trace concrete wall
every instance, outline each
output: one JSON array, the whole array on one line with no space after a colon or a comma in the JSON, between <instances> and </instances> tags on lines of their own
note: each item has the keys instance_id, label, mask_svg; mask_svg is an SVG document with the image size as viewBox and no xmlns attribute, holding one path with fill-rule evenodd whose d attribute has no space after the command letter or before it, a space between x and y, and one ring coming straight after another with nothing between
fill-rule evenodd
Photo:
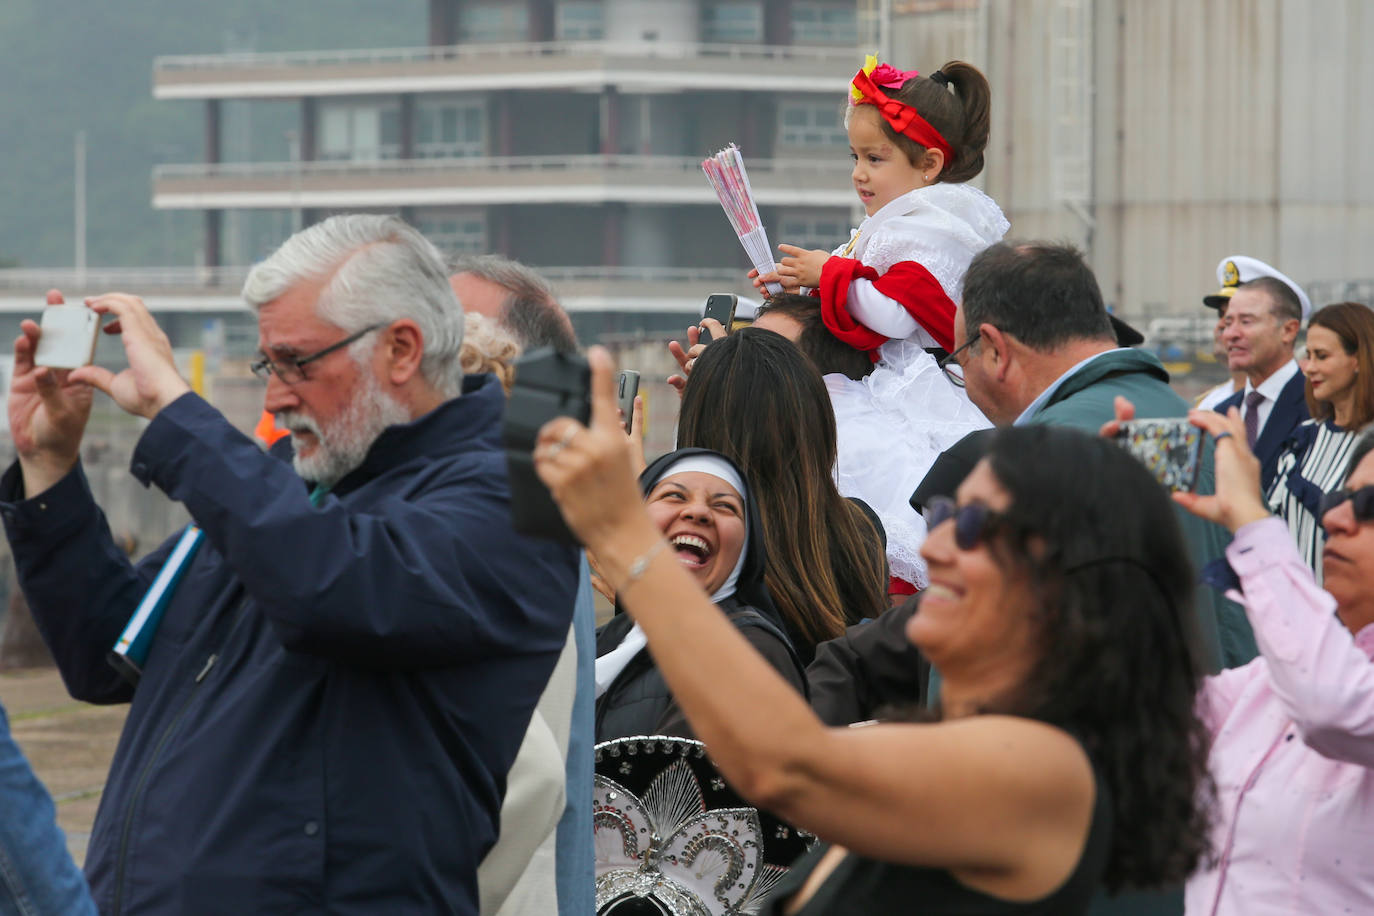
<instances>
[{"instance_id":1,"label":"concrete wall","mask_svg":"<svg viewBox=\"0 0 1374 916\"><path fill-rule=\"evenodd\" d=\"M1361 0L1102 0L1082 4L1091 19L1085 71L1090 104L1081 125L1057 125L1052 79L1065 68L1055 44L1058 0L985 0L985 5L898 14L892 32L895 63L928 71L953 56L968 59L983 67L993 88L993 121L983 185L1007 211L1015 238L1056 238L1088 246L1106 298L1130 317L1192 312L1215 283L1215 263L1228 254L1245 253L1270 261L1303 284L1374 277L1368 254L1374 235L1374 176L1365 165L1374 136L1374 57L1360 51L1374 43L1374 7ZM1064 130L1085 129L1090 136L1092 193L1079 217L1056 193L1054 150Z\"/></svg>"}]
</instances>

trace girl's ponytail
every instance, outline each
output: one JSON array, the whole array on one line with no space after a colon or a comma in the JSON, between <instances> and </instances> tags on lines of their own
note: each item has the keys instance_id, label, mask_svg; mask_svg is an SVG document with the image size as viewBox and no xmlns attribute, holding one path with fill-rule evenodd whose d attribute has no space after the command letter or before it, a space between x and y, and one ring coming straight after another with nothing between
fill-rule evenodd
<instances>
[{"instance_id":1,"label":"girl's ponytail","mask_svg":"<svg viewBox=\"0 0 1374 916\"><path fill-rule=\"evenodd\" d=\"M907 80L898 90L885 92L899 101L916 109L923 119L943 137L954 151L953 160L945 162L937 180L959 184L975 177L982 171L990 123L990 87L984 75L973 65L960 61L950 61L928 77L920 76ZM912 139L893 130L885 120L880 127L913 164L924 168L925 148Z\"/></svg>"},{"instance_id":2,"label":"girl's ponytail","mask_svg":"<svg viewBox=\"0 0 1374 916\"><path fill-rule=\"evenodd\" d=\"M939 70L947 79L962 108L961 129L956 136L944 135L955 151L956 162L946 164L940 175L941 180L951 182L965 182L978 175L984 166L984 151L988 140L990 121L990 86L984 75L975 67L962 61L952 61L943 65Z\"/></svg>"}]
</instances>

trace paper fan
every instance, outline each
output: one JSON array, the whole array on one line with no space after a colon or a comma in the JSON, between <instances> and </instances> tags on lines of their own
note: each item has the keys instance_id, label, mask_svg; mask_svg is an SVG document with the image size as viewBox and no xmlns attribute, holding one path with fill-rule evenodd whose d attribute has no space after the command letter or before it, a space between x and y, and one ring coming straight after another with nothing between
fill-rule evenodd
<instances>
[{"instance_id":1,"label":"paper fan","mask_svg":"<svg viewBox=\"0 0 1374 916\"><path fill-rule=\"evenodd\" d=\"M732 144L701 163L702 168L714 189L730 222L754 267L761 277L776 270L776 265L766 232L762 225L742 157L737 146ZM773 281L765 284L770 293L782 293L782 287Z\"/></svg>"}]
</instances>

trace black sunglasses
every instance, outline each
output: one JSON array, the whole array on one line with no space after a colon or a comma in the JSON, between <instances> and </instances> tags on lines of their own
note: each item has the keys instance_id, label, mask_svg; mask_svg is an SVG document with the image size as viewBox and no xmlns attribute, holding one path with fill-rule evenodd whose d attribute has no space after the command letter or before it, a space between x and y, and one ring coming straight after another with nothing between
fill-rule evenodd
<instances>
[{"instance_id":1,"label":"black sunglasses","mask_svg":"<svg viewBox=\"0 0 1374 916\"><path fill-rule=\"evenodd\" d=\"M955 521L955 544L963 551L972 551L1005 522L1005 517L981 503L974 502L959 506L951 497L937 496L929 499L924 507L923 516L929 531L951 518Z\"/></svg>"},{"instance_id":2,"label":"black sunglasses","mask_svg":"<svg viewBox=\"0 0 1374 916\"><path fill-rule=\"evenodd\" d=\"M1354 490L1343 488L1324 494L1319 504L1318 519L1323 519L1327 514L1346 502L1350 501L1355 520L1360 523L1374 521L1374 484Z\"/></svg>"}]
</instances>

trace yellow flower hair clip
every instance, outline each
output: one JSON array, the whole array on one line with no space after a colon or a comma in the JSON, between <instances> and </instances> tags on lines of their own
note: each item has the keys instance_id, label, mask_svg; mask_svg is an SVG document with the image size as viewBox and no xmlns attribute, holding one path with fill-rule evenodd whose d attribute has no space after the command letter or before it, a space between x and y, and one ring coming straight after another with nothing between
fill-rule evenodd
<instances>
[{"instance_id":1,"label":"yellow flower hair clip","mask_svg":"<svg viewBox=\"0 0 1374 916\"><path fill-rule=\"evenodd\" d=\"M872 73L878 65L878 60L876 55L871 54L866 56L864 65L860 72L867 75ZM856 87L851 84L851 97L854 102L862 100L863 96L862 92Z\"/></svg>"}]
</instances>

